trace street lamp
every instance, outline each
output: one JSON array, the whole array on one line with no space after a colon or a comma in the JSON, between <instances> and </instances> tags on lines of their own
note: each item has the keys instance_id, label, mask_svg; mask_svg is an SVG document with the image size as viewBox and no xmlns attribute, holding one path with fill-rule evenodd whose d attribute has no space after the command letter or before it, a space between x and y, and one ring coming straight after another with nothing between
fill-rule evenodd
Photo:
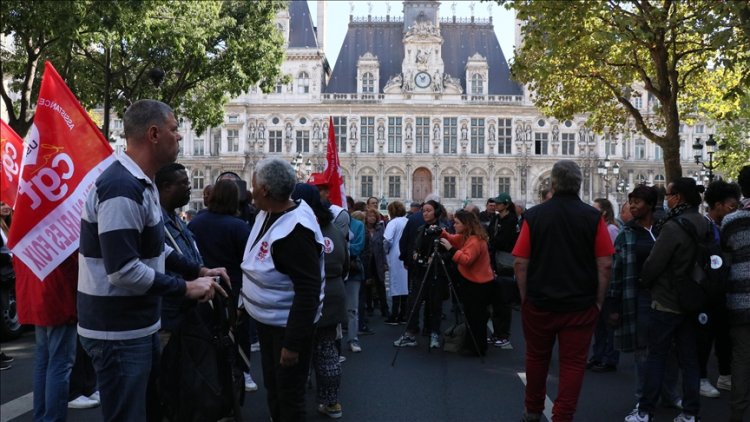
<instances>
[{"instance_id":1,"label":"street lamp","mask_svg":"<svg viewBox=\"0 0 750 422\"><path fill-rule=\"evenodd\" d=\"M299 173L300 169L301 166L303 162L303 158L301 152L300 152L291 160L291 164L295 172L295 173Z\"/></svg>"},{"instance_id":2,"label":"street lamp","mask_svg":"<svg viewBox=\"0 0 750 422\"><path fill-rule=\"evenodd\" d=\"M384 195L385 194L381 195L379 207L380 210L383 211L387 210L387 204L388 204Z\"/></svg>"},{"instance_id":3,"label":"street lamp","mask_svg":"<svg viewBox=\"0 0 750 422\"><path fill-rule=\"evenodd\" d=\"M703 149L704 145L701 142L700 138L696 138L695 142L692 146L694 154L695 163L701 165L703 169L708 170L708 180L710 184L713 181L714 175L713 171L718 167L713 161L713 155L717 152L717 147L722 150L722 146L718 146L718 142L714 140L712 133L705 142L706 152L708 156L708 164L705 163L703 159Z\"/></svg>"},{"instance_id":4,"label":"street lamp","mask_svg":"<svg viewBox=\"0 0 750 422\"><path fill-rule=\"evenodd\" d=\"M605 197L608 198L609 194L609 185L611 180L619 175L620 166L617 162L611 167L611 161L607 155L605 160L597 165L597 172L602 179L605 185Z\"/></svg>"}]
</instances>

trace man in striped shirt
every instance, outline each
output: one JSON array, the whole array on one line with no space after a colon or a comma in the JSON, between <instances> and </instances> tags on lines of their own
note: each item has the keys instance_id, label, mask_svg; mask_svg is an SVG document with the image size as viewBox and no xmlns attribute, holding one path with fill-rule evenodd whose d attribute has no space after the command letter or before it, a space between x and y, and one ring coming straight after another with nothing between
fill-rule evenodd
<instances>
[{"instance_id":1,"label":"man in striped shirt","mask_svg":"<svg viewBox=\"0 0 750 422\"><path fill-rule=\"evenodd\" d=\"M162 296L181 296L202 301L210 300L216 292L227 295L212 278L219 275L229 282L224 268L208 269L188 260L166 245L158 191L154 183L155 174L159 168L176 160L181 138L174 114L166 104L153 100L142 100L130 105L124 117L124 127L128 150L100 175L89 194L82 214L77 302L81 342L93 361L101 395L102 412L105 420L130 421L161 420L155 382L158 374L160 310ZM165 274L165 268L182 275L182 278Z\"/></svg>"}]
</instances>

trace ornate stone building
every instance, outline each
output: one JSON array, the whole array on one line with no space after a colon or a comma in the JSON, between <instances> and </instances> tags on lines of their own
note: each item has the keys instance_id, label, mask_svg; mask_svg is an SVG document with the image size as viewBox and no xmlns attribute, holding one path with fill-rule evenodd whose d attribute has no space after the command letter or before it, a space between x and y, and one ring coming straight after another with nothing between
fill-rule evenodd
<instances>
[{"instance_id":1,"label":"ornate stone building","mask_svg":"<svg viewBox=\"0 0 750 422\"><path fill-rule=\"evenodd\" d=\"M190 169L194 193L190 207L202 208L200 190L222 171L235 171L249 181L255 162L274 155L297 163L301 177L324 168L327 131L335 130L348 193L357 200L371 196L391 200L422 200L429 192L439 193L447 207L458 208L468 201L482 204L500 192L509 192L515 202L527 206L538 203L538 191L548 183L552 163L564 158L578 161L585 172L581 198L586 201L606 195L618 203L625 190L640 182L664 184L662 150L632 130L616 134L596 134L584 125L584 116L563 122L541 114L532 103L526 89L512 80L491 19L441 17L440 1L404 0L402 16L362 17L349 16L348 32L332 70L324 53L323 29L326 24L325 3L319 3L316 29L306 1L291 1L288 10L277 15L277 26L285 36L287 57L282 67L292 82L277 85L273 93L265 94L255 87L226 105L224 125L194 134L187 121L183 123L184 138L180 161ZM712 128L703 124L682 128L682 155L686 172L694 172L691 147L696 137L705 139ZM645 94L635 99L635 106L648 110L654 102ZM329 115L333 118L333 128L329 127Z\"/></svg>"}]
</instances>

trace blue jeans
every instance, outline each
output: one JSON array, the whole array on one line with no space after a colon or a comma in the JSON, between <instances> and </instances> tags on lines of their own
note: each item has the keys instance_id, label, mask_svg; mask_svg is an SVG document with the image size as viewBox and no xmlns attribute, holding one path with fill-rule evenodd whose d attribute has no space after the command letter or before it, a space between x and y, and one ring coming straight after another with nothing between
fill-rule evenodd
<instances>
[{"instance_id":1,"label":"blue jeans","mask_svg":"<svg viewBox=\"0 0 750 422\"><path fill-rule=\"evenodd\" d=\"M35 327L36 345L36 350L34 368L34 383L33 387L34 395L34 409L33 416L35 421L65 421L67 417L67 410L70 374L75 360L77 335L75 323L57 326L39 326Z\"/></svg>"},{"instance_id":2,"label":"blue jeans","mask_svg":"<svg viewBox=\"0 0 750 422\"><path fill-rule=\"evenodd\" d=\"M346 306L348 318L347 328L348 326L347 342L358 341L359 319L359 303L361 283L359 279L350 279L345 282L346 302Z\"/></svg>"},{"instance_id":3,"label":"blue jeans","mask_svg":"<svg viewBox=\"0 0 750 422\"><path fill-rule=\"evenodd\" d=\"M659 396L666 370L667 361L674 343L677 353L679 365L682 371L683 383L683 408L685 413L689 415L698 415L700 407L700 376L698 360L694 317L651 309L650 326L648 332L648 354L645 371L643 394L639 402L639 410L646 412L653 412Z\"/></svg>"},{"instance_id":4,"label":"blue jeans","mask_svg":"<svg viewBox=\"0 0 750 422\"><path fill-rule=\"evenodd\" d=\"M100 340L81 337L81 342L85 350L91 357L97 376L101 400L102 415L105 421L161 421L156 385L159 367L160 347L158 335L155 333L150 336L128 340Z\"/></svg>"}]
</instances>

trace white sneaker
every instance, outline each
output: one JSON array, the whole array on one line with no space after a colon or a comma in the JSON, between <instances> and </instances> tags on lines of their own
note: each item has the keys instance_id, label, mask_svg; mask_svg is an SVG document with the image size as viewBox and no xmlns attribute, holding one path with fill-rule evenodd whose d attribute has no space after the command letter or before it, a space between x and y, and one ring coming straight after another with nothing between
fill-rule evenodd
<instances>
[{"instance_id":1,"label":"white sneaker","mask_svg":"<svg viewBox=\"0 0 750 422\"><path fill-rule=\"evenodd\" d=\"M251 344L251 352L256 352L260 351L260 347L259 342L256 342Z\"/></svg>"},{"instance_id":2,"label":"white sneaker","mask_svg":"<svg viewBox=\"0 0 750 422\"><path fill-rule=\"evenodd\" d=\"M696 417L692 415L688 415L684 413L680 413L677 417L673 419L673 422L696 422Z\"/></svg>"},{"instance_id":3,"label":"white sneaker","mask_svg":"<svg viewBox=\"0 0 750 422\"><path fill-rule=\"evenodd\" d=\"M75 409L85 409L92 408L96 407L100 405L100 401L93 400L88 397L82 395L73 400L68 402L68 408Z\"/></svg>"},{"instance_id":4,"label":"white sneaker","mask_svg":"<svg viewBox=\"0 0 750 422\"><path fill-rule=\"evenodd\" d=\"M430 346L428 346L432 349L439 349L440 347L439 335L436 333L432 333L430 339Z\"/></svg>"},{"instance_id":5,"label":"white sneaker","mask_svg":"<svg viewBox=\"0 0 750 422\"><path fill-rule=\"evenodd\" d=\"M636 408L635 410L625 417L624 421L627 422L648 422L652 421L651 415L647 413L640 413Z\"/></svg>"},{"instance_id":6,"label":"white sneaker","mask_svg":"<svg viewBox=\"0 0 750 422\"><path fill-rule=\"evenodd\" d=\"M254 381L250 373L244 373L244 383L245 391L249 392L253 392L258 390L258 386Z\"/></svg>"},{"instance_id":7,"label":"white sneaker","mask_svg":"<svg viewBox=\"0 0 750 422\"><path fill-rule=\"evenodd\" d=\"M717 380L716 388L724 390L731 391L732 387L731 375L720 375Z\"/></svg>"},{"instance_id":8,"label":"white sneaker","mask_svg":"<svg viewBox=\"0 0 750 422\"><path fill-rule=\"evenodd\" d=\"M342 363L346 361L346 357L342 355L340 355L339 358L339 363Z\"/></svg>"},{"instance_id":9,"label":"white sneaker","mask_svg":"<svg viewBox=\"0 0 750 422\"><path fill-rule=\"evenodd\" d=\"M353 341L349 343L349 347L352 352L355 353L359 353L363 350L357 341Z\"/></svg>"},{"instance_id":10,"label":"white sneaker","mask_svg":"<svg viewBox=\"0 0 750 422\"><path fill-rule=\"evenodd\" d=\"M702 378L700 381L700 395L706 397L711 398L715 398L720 397L720 392L710 383L708 379Z\"/></svg>"},{"instance_id":11,"label":"white sneaker","mask_svg":"<svg viewBox=\"0 0 750 422\"><path fill-rule=\"evenodd\" d=\"M87 397L90 399L96 401L100 403L101 402L100 395L99 391L97 390L89 396Z\"/></svg>"}]
</instances>

